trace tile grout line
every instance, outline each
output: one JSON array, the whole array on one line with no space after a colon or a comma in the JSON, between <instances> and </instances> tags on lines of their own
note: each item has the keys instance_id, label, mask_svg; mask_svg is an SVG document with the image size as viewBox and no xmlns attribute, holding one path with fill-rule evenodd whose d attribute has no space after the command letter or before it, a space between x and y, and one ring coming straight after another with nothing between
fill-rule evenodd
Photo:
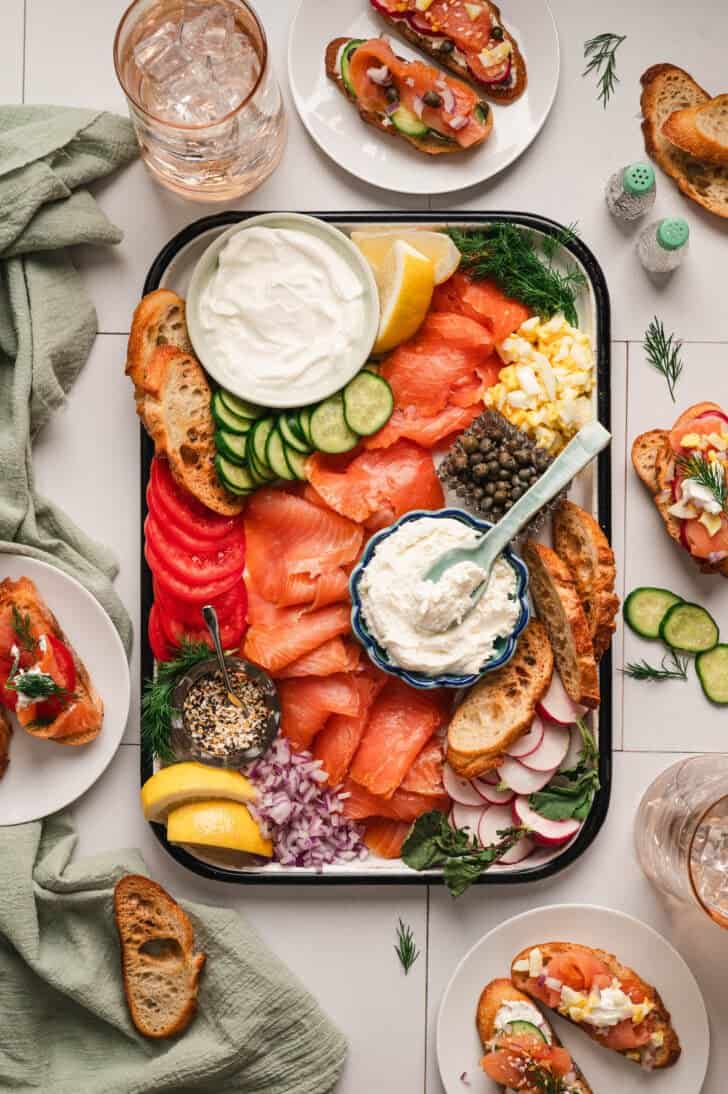
<instances>
[{"instance_id":1,"label":"tile grout line","mask_svg":"<svg viewBox=\"0 0 728 1094\"><path fill-rule=\"evenodd\" d=\"M424 1094L427 1094L428 1076L428 1043L429 1021L429 960L430 938L430 896L431 888L429 884L426 887L426 930L425 953L425 983L424 1016L425 1023L424 1034L424 1061L423 1078L424 1082L423 1089Z\"/></svg>"},{"instance_id":2,"label":"tile grout line","mask_svg":"<svg viewBox=\"0 0 728 1094\"><path fill-rule=\"evenodd\" d=\"M622 520L622 555L623 565L622 582L623 604L627 594L627 504L629 444L628 430L629 414L630 345L628 340L625 348L624 409L624 462L623 485ZM620 747L624 752L625 738L625 694L626 690L624 674L621 673L621 738ZM624 622L622 618L622 642L621 646L622 664L617 671L624 667L625 641Z\"/></svg>"}]
</instances>

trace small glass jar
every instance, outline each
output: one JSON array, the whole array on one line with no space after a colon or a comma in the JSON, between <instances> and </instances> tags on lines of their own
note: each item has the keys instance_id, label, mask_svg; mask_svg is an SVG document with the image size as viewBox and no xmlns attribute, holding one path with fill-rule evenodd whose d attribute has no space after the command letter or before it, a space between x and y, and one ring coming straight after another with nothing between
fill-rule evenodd
<instances>
[{"instance_id":1,"label":"small glass jar","mask_svg":"<svg viewBox=\"0 0 728 1094\"><path fill-rule=\"evenodd\" d=\"M659 274L669 273L680 266L689 249L689 226L683 218L675 217L652 222L640 234L637 245L638 254L644 268L650 273Z\"/></svg>"},{"instance_id":2,"label":"small glass jar","mask_svg":"<svg viewBox=\"0 0 728 1094\"><path fill-rule=\"evenodd\" d=\"M636 162L617 171L610 178L607 185L605 197L609 210L616 219L624 221L636 220L651 210L656 200L656 182L654 169L648 163Z\"/></svg>"}]
</instances>

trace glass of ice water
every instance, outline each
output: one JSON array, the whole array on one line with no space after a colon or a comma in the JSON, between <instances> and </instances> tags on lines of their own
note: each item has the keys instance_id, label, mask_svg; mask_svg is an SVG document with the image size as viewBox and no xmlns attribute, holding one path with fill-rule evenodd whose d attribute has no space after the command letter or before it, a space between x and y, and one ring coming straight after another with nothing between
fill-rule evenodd
<instances>
[{"instance_id":1,"label":"glass of ice water","mask_svg":"<svg viewBox=\"0 0 728 1094\"><path fill-rule=\"evenodd\" d=\"M645 875L658 889L684 903L697 903L719 926L728 927L728 756L711 754L679 761L660 775L647 790L638 809L635 830L635 844L638 858Z\"/></svg>"},{"instance_id":2,"label":"glass of ice water","mask_svg":"<svg viewBox=\"0 0 728 1094\"><path fill-rule=\"evenodd\" d=\"M183 196L204 201L224 201L250 192L269 176L280 161L287 131L281 93L272 69L263 27L250 5L242 0L134 0L121 19L114 42L114 61L146 165L158 182Z\"/></svg>"}]
</instances>

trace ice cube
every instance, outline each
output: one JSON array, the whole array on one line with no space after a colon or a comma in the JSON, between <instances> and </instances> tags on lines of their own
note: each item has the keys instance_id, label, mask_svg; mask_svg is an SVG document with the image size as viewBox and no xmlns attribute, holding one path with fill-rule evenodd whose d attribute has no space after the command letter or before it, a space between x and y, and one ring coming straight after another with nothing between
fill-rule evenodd
<instances>
[{"instance_id":1,"label":"ice cube","mask_svg":"<svg viewBox=\"0 0 728 1094\"><path fill-rule=\"evenodd\" d=\"M187 18L187 11L181 29L181 40L187 50L197 57L207 57L214 61L221 61L228 51L234 34L234 20L231 11L221 5L213 5L197 11L191 18Z\"/></svg>"},{"instance_id":2,"label":"ice cube","mask_svg":"<svg viewBox=\"0 0 728 1094\"><path fill-rule=\"evenodd\" d=\"M158 83L164 84L182 72L190 63L190 56L178 41L169 44L149 60L143 70L144 74Z\"/></svg>"},{"instance_id":3,"label":"ice cube","mask_svg":"<svg viewBox=\"0 0 728 1094\"><path fill-rule=\"evenodd\" d=\"M211 124L229 110L223 109L219 101L218 90L212 76L207 61L197 60L190 63L182 76L165 87L175 119L183 124L198 125Z\"/></svg>"},{"instance_id":4,"label":"ice cube","mask_svg":"<svg viewBox=\"0 0 728 1094\"><path fill-rule=\"evenodd\" d=\"M153 32L138 42L134 48L134 59L143 74L148 74L148 66L168 48L178 40L178 27L173 23L169 21L164 23Z\"/></svg>"},{"instance_id":5,"label":"ice cube","mask_svg":"<svg viewBox=\"0 0 728 1094\"><path fill-rule=\"evenodd\" d=\"M211 70L214 78L218 85L218 90L225 101L232 104L228 109L232 109L247 97L254 86L260 71L260 61L251 43L242 36L235 36L230 53L221 61L211 63Z\"/></svg>"}]
</instances>

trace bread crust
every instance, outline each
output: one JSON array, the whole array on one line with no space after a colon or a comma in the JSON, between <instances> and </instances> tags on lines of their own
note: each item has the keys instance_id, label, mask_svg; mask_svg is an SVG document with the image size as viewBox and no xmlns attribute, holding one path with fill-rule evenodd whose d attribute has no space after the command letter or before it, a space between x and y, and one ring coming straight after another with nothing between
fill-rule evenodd
<instances>
[{"instance_id":1,"label":"bread crust","mask_svg":"<svg viewBox=\"0 0 728 1094\"><path fill-rule=\"evenodd\" d=\"M12 728L8 718L4 710L0 709L0 780L4 776L9 765L9 749L12 732Z\"/></svg>"},{"instance_id":2,"label":"bread crust","mask_svg":"<svg viewBox=\"0 0 728 1094\"><path fill-rule=\"evenodd\" d=\"M632 969L619 962L615 955L603 950L578 944L558 941L530 945L512 959L511 974L514 985L532 999L528 989L528 973L518 972L512 966L527 958L530 951L538 947L547 966L547 959L563 953L576 951L596 958L606 964L617 980L630 979L640 987L648 1000L654 1004L654 1012L658 1019L658 1029L664 1033L664 1043L655 1052L654 1069L662 1069L674 1065L682 1052L677 1032L672 1027L670 1014L656 988L645 981ZM579 1028L598 1044L605 1046L595 1027L577 1022L565 1015L561 1016ZM629 1050L610 1049L630 1059ZM541 1006L546 1006L539 1000L535 1001Z\"/></svg>"},{"instance_id":3,"label":"bread crust","mask_svg":"<svg viewBox=\"0 0 728 1094\"><path fill-rule=\"evenodd\" d=\"M185 300L169 289L158 289L142 297L134 312L127 348L126 374L132 379L137 397L142 398L146 391L146 370L157 348L166 345L173 345L188 352L192 350L186 326Z\"/></svg>"},{"instance_id":4,"label":"bread crust","mask_svg":"<svg viewBox=\"0 0 728 1094\"><path fill-rule=\"evenodd\" d=\"M553 536L556 553L566 564L575 580L590 628L595 658L598 662L610 644L616 625L615 619L620 603L615 593L616 569L614 553L597 520L590 514L569 500L564 500L553 515Z\"/></svg>"},{"instance_id":5,"label":"bread crust","mask_svg":"<svg viewBox=\"0 0 728 1094\"><path fill-rule=\"evenodd\" d=\"M472 73L469 68L451 56L432 47L431 37L420 34L405 20L390 16L378 9L378 13L386 23L396 29L399 34L461 79L469 81L480 93L490 100L504 104L512 102L519 98L527 87L528 79L526 63L517 41L504 25L499 7L488 0L484 1L494 16L496 22L503 27L504 39L510 42L512 47L512 71L515 71L516 78L512 85L501 87L478 80Z\"/></svg>"},{"instance_id":6,"label":"bread crust","mask_svg":"<svg viewBox=\"0 0 728 1094\"><path fill-rule=\"evenodd\" d=\"M699 128L701 115L720 104L720 108L728 113L728 95L720 95L701 106L683 108L672 113L662 125L662 134L673 144L689 155L701 160L721 166L728 166L728 143L723 143L711 137Z\"/></svg>"},{"instance_id":7,"label":"bread crust","mask_svg":"<svg viewBox=\"0 0 728 1094\"><path fill-rule=\"evenodd\" d=\"M392 124L386 125L380 114L363 109L356 98L348 90L340 74L336 72L336 64L340 48L352 39L346 37L341 37L331 41L326 48L325 57L325 67L328 78L332 80L349 102L356 106L362 121L395 138L401 138L421 152L432 156L467 152L471 149L463 148L455 142L450 143L429 141L407 135L399 130ZM470 148L480 147L490 135L493 125L492 112L488 111L487 130L482 139Z\"/></svg>"},{"instance_id":8,"label":"bread crust","mask_svg":"<svg viewBox=\"0 0 728 1094\"><path fill-rule=\"evenodd\" d=\"M509 1001L524 1001L532 1003L542 1013L541 1004L534 1004L530 997L516 987L510 979L501 978L491 981L483 990L479 998L476 1016L476 1026L484 1051L494 1035L496 1015L503 1003ZM577 1094L594 1094L572 1055L572 1062L576 1081L569 1086ZM562 1043L553 1027L547 1023L553 1044L561 1047Z\"/></svg>"}]
</instances>

